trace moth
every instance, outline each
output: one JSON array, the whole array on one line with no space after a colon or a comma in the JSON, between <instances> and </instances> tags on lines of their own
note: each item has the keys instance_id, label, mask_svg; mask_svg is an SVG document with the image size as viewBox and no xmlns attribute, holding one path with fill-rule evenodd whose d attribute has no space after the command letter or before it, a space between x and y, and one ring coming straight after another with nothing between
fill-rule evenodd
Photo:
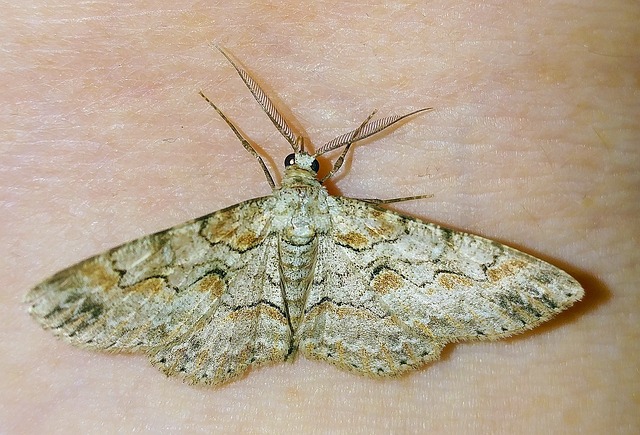
<instances>
[{"instance_id":1,"label":"moth","mask_svg":"<svg viewBox=\"0 0 640 435\"><path fill-rule=\"evenodd\" d=\"M178 376L192 384L221 385L258 366L292 359L299 352L311 359L324 360L346 370L373 377L395 376L437 359L446 343L477 339L497 340L533 328L583 298L584 290L569 274L537 258L490 240L418 220L383 208L382 204L397 201L362 200L329 195L322 184L339 170L352 144L373 135L418 112L372 120L373 113L357 129L333 139L312 153L305 150L305 140L291 129L262 89L228 53L220 49L282 136L289 142L294 152L286 157L282 184L277 187L261 156L211 100L199 93L225 121L249 153L257 159L272 189L271 195L247 201L127 243L71 266L37 285L28 294L29 312L42 326L77 347L118 352L144 352L153 365L169 376ZM327 174L318 179L318 156L339 148L344 149Z\"/></svg>"}]
</instances>

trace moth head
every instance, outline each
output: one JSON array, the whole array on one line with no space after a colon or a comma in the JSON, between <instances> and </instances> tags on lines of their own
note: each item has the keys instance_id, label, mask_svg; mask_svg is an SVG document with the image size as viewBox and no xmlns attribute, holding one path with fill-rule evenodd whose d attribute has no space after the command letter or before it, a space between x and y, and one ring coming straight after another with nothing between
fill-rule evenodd
<instances>
[{"instance_id":1,"label":"moth head","mask_svg":"<svg viewBox=\"0 0 640 435\"><path fill-rule=\"evenodd\" d=\"M309 170L316 174L319 169L319 163L315 157L303 152L299 153L293 153L287 156L285 160L285 167L295 165L303 169Z\"/></svg>"}]
</instances>

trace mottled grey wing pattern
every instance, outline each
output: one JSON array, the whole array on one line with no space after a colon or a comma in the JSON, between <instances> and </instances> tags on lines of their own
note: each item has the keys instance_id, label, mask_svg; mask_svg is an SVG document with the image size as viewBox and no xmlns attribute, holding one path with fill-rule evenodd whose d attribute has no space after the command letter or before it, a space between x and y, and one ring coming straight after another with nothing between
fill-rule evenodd
<instances>
[{"instance_id":1,"label":"mottled grey wing pattern","mask_svg":"<svg viewBox=\"0 0 640 435\"><path fill-rule=\"evenodd\" d=\"M515 334L534 327L578 301L583 295L583 289L572 277L554 266L519 251L481 237L454 231L397 214L362 201L332 196L330 209L332 222L332 232L323 239L319 248L316 275L309 293L299 340L300 350L310 358L328 360L340 367L370 375L393 375L436 359L447 342L471 339L495 339Z\"/></svg>"},{"instance_id":2,"label":"mottled grey wing pattern","mask_svg":"<svg viewBox=\"0 0 640 435\"><path fill-rule=\"evenodd\" d=\"M146 236L89 259L60 272L37 286L27 296L31 314L45 327L75 345L92 348L129 351L142 350L148 353L153 363L168 374L179 374L193 382L219 383L239 374L250 366L263 362L283 360L287 354L291 340L279 283L276 235L270 233L270 196L248 201L158 233Z\"/></svg>"},{"instance_id":3,"label":"mottled grey wing pattern","mask_svg":"<svg viewBox=\"0 0 640 435\"><path fill-rule=\"evenodd\" d=\"M239 64L221 49L277 129L290 144L295 154L286 157L282 186L277 188L263 159L245 137L211 100L201 94L225 121L248 152L259 161L274 195L252 200L123 245L64 270L35 287L27 296L31 314L46 328L77 346L118 351L144 351L153 364L168 375L178 375L192 383L220 384L238 376L254 365L285 360L299 349L308 357L330 361L338 366L367 375L380 376L397 374L436 359L447 342L469 339L497 339L532 328L581 299L584 291L570 275L536 258L484 238L442 228L385 210L368 202L329 196L321 184L339 170L352 144L377 133L418 112L372 120L373 114L354 130L326 143L313 154L306 153L302 136L296 136L265 93ZM345 148L326 176L317 180L318 156L341 147Z\"/></svg>"}]
</instances>

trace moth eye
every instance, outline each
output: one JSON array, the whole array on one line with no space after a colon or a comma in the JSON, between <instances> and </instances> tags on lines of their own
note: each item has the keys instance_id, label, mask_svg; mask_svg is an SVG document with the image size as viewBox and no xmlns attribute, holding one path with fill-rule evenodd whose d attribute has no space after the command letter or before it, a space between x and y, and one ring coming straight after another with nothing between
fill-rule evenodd
<instances>
[{"instance_id":1,"label":"moth eye","mask_svg":"<svg viewBox=\"0 0 640 435\"><path fill-rule=\"evenodd\" d=\"M311 168L313 172L317 173L319 169L319 165L320 166L318 161L314 159L314 161L312 163Z\"/></svg>"},{"instance_id":2,"label":"moth eye","mask_svg":"<svg viewBox=\"0 0 640 435\"><path fill-rule=\"evenodd\" d=\"M284 163L286 168L287 167L288 167L294 164L295 164L295 154L291 154L286 157Z\"/></svg>"}]
</instances>

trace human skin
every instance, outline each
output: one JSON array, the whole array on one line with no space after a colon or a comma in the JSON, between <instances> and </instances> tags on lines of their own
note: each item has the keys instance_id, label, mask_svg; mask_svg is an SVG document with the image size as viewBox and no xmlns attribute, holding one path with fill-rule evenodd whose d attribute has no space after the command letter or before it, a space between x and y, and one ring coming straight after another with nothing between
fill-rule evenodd
<instances>
[{"instance_id":1,"label":"human skin","mask_svg":"<svg viewBox=\"0 0 640 435\"><path fill-rule=\"evenodd\" d=\"M364 4L284 2L276 5L241 2L175 7L174 2L111 3L5 4L0 27L3 103L0 113L0 236L2 288L0 292L0 433L150 432L408 432L631 432L638 429L638 337L639 141L637 4L620 0L608 3L434 2ZM305 359L260 369L222 388L193 387L163 376L140 355L112 355L77 349L41 330L28 316L22 298L31 287L62 268L121 243L270 191L260 168L197 92L202 89L256 143L276 174L290 150L211 41L223 45L239 59L275 101L285 117L316 146L357 126L376 107L381 117L428 106L436 110L414 117L391 131L357 146L340 173L327 185L330 193L363 198L434 194L431 199L397 204L392 207L420 218L498 240L553 263L576 277L586 289L584 301L543 326L508 340L447 346L441 360L399 379L371 380Z\"/></svg>"}]
</instances>

